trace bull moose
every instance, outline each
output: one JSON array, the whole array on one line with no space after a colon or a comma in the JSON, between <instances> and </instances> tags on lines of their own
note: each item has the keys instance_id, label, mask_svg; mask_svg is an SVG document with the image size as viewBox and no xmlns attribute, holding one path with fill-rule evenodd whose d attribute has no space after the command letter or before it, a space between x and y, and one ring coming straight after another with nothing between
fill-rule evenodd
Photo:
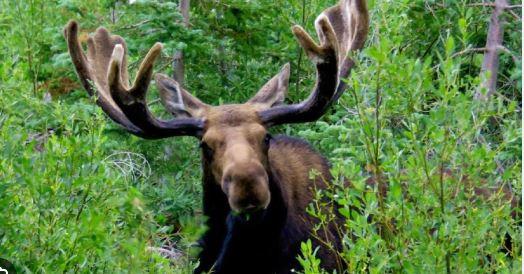
<instances>
[{"instance_id":1,"label":"bull moose","mask_svg":"<svg viewBox=\"0 0 524 274\"><path fill-rule=\"evenodd\" d=\"M161 52L163 46L158 42L152 47L141 64L132 85L130 85L127 67L127 49L123 38L100 28L87 40L87 54L78 40L78 23L70 21L64 31L70 54L78 76L85 90L96 97L97 103L109 117L132 134L148 139L157 139L175 136L195 136L201 143L203 177L203 212L207 219L208 229L199 242L202 250L199 256L200 264L194 273L289 273L300 266L297 260L301 242L309 238L315 222L304 210L313 201L314 189L324 189L331 179L328 162L305 141L287 136L271 136L267 130L273 126L288 123L303 123L318 120L344 91L346 86L343 80L348 77L355 63L347 53L362 49L368 33L368 13L366 0L341 0L338 4L323 11L316 19L315 25L320 44L316 43L301 26L293 26L292 31L299 44L316 67L316 84L308 98L297 104L285 105L290 69L290 64L284 65L280 72L266 83L247 103L212 106L204 103L192 95L173 79L158 73L155 78L163 105L176 118L166 121L155 118L148 109L146 95L152 76L154 62ZM325 236L324 243L316 242L320 247L318 254L325 269L343 271L337 252L341 247L341 236L327 227L321 234ZM313 169L322 175L312 179L309 175ZM331 248L324 246L327 241Z\"/></svg>"}]
</instances>

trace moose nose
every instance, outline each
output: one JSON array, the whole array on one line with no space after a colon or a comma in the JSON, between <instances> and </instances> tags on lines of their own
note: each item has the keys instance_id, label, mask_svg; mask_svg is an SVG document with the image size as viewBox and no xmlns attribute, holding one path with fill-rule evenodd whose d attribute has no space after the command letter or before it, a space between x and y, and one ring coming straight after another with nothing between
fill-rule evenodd
<instances>
[{"instance_id":1,"label":"moose nose","mask_svg":"<svg viewBox=\"0 0 524 274\"><path fill-rule=\"evenodd\" d=\"M227 168L224 173L222 181L222 187L228 198L228 201L231 209L239 213L254 212L265 208L268 206L270 199L270 195L267 175L262 165L254 163L249 166L245 165Z\"/></svg>"}]
</instances>

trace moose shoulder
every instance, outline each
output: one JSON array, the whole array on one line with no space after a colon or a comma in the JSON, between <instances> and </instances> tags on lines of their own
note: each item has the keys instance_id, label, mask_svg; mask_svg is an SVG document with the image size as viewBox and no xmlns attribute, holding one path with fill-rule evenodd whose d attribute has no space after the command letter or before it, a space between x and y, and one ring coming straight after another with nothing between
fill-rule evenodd
<instances>
[{"instance_id":1,"label":"moose shoulder","mask_svg":"<svg viewBox=\"0 0 524 274\"><path fill-rule=\"evenodd\" d=\"M133 134L148 139L155 139L186 135L196 137L201 141L203 176L203 203L209 229L199 242L202 249L199 266L194 272L233 273L287 273L299 267L297 259L301 242L309 238L315 223L304 210L312 200L314 189L323 189L331 179L327 161L304 141L284 136L272 137L267 130L272 126L287 123L300 123L313 121L321 117L332 103L337 100L345 88L344 78L348 77L355 62L346 54L362 48L367 36L368 24L367 6L365 0L341 0L338 4L325 10L316 18L315 25L320 42L318 45L300 26L294 26L292 30L298 42L316 67L317 73L316 83L310 96L299 104L283 105L288 85L290 66L286 65L246 103L218 106L205 104L181 87L175 80L160 74L155 77L163 104L176 118L166 121L155 118L148 109L145 97L152 78L154 62L163 47L158 43L153 46L140 66L134 81L130 86L127 68L127 49L123 39L100 27L88 40L87 55L78 41L78 25L73 20L65 27L65 35L72 60L83 87L91 94L97 94L97 103L109 117ZM341 245L341 236L328 227L321 233L325 238L318 253L325 269L343 272L337 253ZM314 179L309 176L314 169L321 174Z\"/></svg>"}]
</instances>

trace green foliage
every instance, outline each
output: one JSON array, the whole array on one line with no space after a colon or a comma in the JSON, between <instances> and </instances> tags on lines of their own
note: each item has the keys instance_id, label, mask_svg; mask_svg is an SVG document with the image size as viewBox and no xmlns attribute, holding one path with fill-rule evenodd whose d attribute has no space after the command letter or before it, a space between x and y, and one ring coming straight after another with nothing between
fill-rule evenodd
<instances>
[{"instance_id":1,"label":"green foliage","mask_svg":"<svg viewBox=\"0 0 524 274\"><path fill-rule=\"evenodd\" d=\"M183 49L186 62L186 85L195 95L212 104L245 101L286 62L293 63L289 99L292 103L306 97L314 81L314 69L298 49L289 29L292 24L302 24L312 33L314 16L335 1L320 0L290 1L191 1L191 29L183 28L176 2L142 0L130 5L126 1L100 0L0 1L0 94L0 256L14 262L19 271L48 273L61 272L117 272L190 273L196 264L192 247L202 231L199 153L196 142L190 138L149 141L130 136L111 122L78 85L62 35L62 29L69 19L78 19L85 35L102 25L127 39L132 71L155 41L164 42L164 52L156 70L171 75L171 57L177 49ZM337 180L329 191L320 192L307 212L319 219L318 229L334 220L335 213L319 210L326 199L341 208L336 211L346 220L340 228L345 234L343 257L349 272L456 273L493 272L518 273L521 265L521 220L512 218L510 204L500 196L487 199L478 198L469 186L509 186L521 198L521 92L522 84L520 23L508 14L500 63L497 92L487 103L474 100L481 78L482 53L466 49L484 47L491 8L472 6L470 1L369 1L371 24L366 49L356 57L359 63L348 83L350 88L328 114L314 124L282 127L275 130L304 137L331 160L333 174ZM323 273L312 241L302 243L299 260L306 273ZM183 254L174 263L149 247L174 249ZM511 256L506 256L501 249L506 233L513 239ZM153 104L153 112L162 116L166 115L159 104ZM367 178L376 178L378 186L368 187ZM389 187L389 194L381 195L377 187ZM353 187L345 187L343 179L350 179ZM466 175L471 185L463 183Z\"/></svg>"},{"instance_id":2,"label":"green foliage","mask_svg":"<svg viewBox=\"0 0 524 274\"><path fill-rule=\"evenodd\" d=\"M517 273L521 271L521 220L511 218L512 210L520 217L521 208L511 209L511 203L498 192L490 199L478 197L471 187L493 187L510 186L520 198L521 181L520 84L511 84L515 69L520 76L520 64L502 61L499 73L499 94L486 103L473 98L480 82L480 55L474 56L455 54L467 47L482 47L486 34L486 19L490 16L489 11L478 14L478 7L471 7L461 2L443 5L432 5L426 2L406 1L392 4L384 2L372 9L372 30L368 46L360 56L360 65L354 72L350 81L352 87L340 100L341 108L314 127L299 133L316 143L332 160L334 178L346 178L353 182L355 188L349 189L337 183L329 193L321 193L320 197L328 197L342 207L339 213L346 217L347 221L341 229L349 233L343 256L351 273L365 271L373 273L418 273L422 272L441 273L501 272ZM317 210L311 211L323 226L334 218L330 214ZM502 247L506 234L513 235L511 256L505 256ZM517 52L520 47L520 38L507 44L512 52ZM518 24L508 17L509 23L506 30L509 34L518 29ZM377 182L375 188L366 183L367 178L375 178ZM384 197L378 190L382 187L390 188ZM484 30L473 33L470 29L479 27Z\"/></svg>"},{"instance_id":3,"label":"green foliage","mask_svg":"<svg viewBox=\"0 0 524 274\"><path fill-rule=\"evenodd\" d=\"M326 272L321 269L320 263L321 265L321 261L317 258L316 259L316 254L318 250L317 246L314 250L311 240L308 240L308 241L301 243L301 251L303 255L298 258L299 261L302 267L304 268L303 271L304 274L311 274L324 273Z\"/></svg>"}]
</instances>

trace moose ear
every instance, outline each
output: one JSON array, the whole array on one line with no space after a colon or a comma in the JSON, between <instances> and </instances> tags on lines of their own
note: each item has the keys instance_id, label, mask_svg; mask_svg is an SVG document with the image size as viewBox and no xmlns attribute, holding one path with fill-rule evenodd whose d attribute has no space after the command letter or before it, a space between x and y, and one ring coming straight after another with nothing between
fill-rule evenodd
<instances>
[{"instance_id":1,"label":"moose ear","mask_svg":"<svg viewBox=\"0 0 524 274\"><path fill-rule=\"evenodd\" d=\"M209 108L209 106L198 99L185 90L173 79L163 74L157 74L155 79L160 95L162 103L170 113L177 117L187 117L202 118L204 114L205 110Z\"/></svg>"},{"instance_id":2,"label":"moose ear","mask_svg":"<svg viewBox=\"0 0 524 274\"><path fill-rule=\"evenodd\" d=\"M278 74L271 79L259 90L255 96L250 99L247 103L252 104L260 110L270 109L271 107L283 104L285 98L287 94L290 72L290 66L288 62L281 70Z\"/></svg>"}]
</instances>

